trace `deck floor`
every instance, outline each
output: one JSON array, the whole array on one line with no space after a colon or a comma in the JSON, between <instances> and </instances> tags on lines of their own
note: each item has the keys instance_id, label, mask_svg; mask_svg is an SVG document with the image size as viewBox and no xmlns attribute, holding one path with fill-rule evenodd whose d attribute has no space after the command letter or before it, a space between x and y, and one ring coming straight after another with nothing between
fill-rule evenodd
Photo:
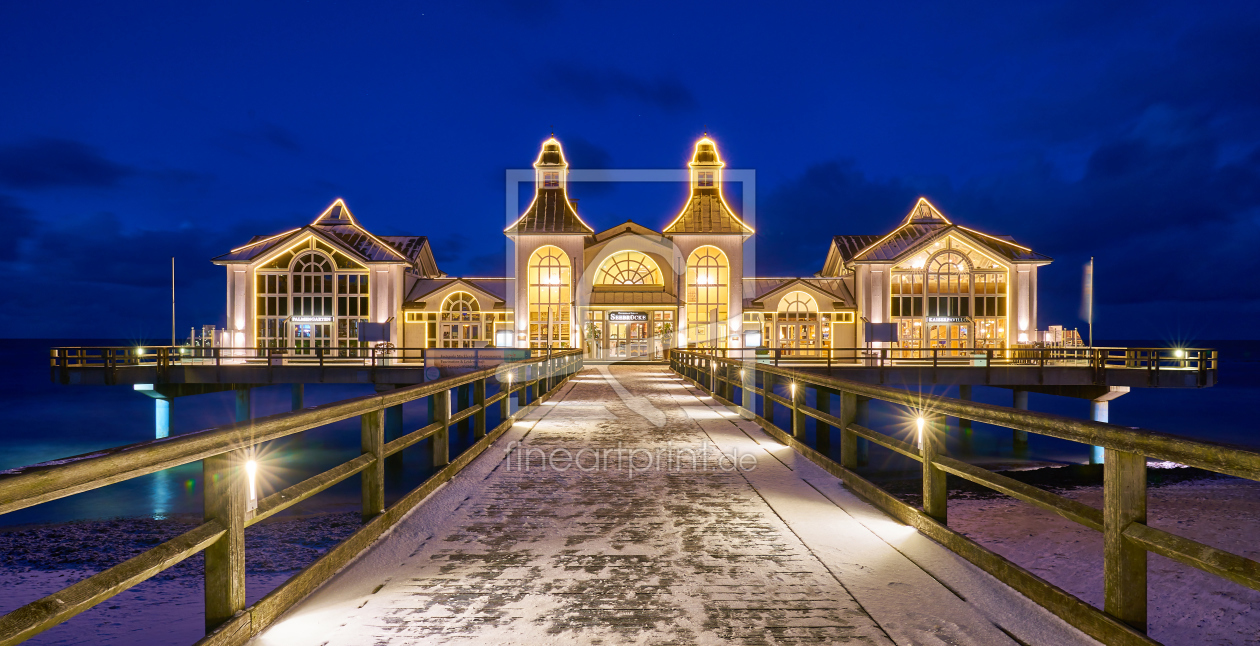
<instances>
[{"instance_id":1,"label":"deck floor","mask_svg":"<svg viewBox=\"0 0 1260 646\"><path fill-rule=\"evenodd\" d=\"M690 386L661 366L590 366L419 507L361 557L253 640L257 644L736 644L1094 644L1092 640L940 546L855 497L839 481ZM574 454L585 448L580 464L564 470L563 448ZM551 468L544 468L540 452L553 456ZM599 468L590 450L601 451Z\"/></svg>"}]
</instances>

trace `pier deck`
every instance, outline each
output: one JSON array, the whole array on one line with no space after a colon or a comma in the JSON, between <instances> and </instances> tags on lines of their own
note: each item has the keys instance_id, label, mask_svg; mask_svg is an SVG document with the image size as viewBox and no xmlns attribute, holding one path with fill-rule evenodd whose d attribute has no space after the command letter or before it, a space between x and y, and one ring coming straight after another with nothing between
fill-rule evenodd
<instances>
[{"instance_id":1,"label":"pier deck","mask_svg":"<svg viewBox=\"0 0 1260 646\"><path fill-rule=\"evenodd\" d=\"M352 564L254 639L256 644L559 643L795 644L800 643L911 644L1093 644L1091 639L950 551L857 498L835 478L691 386L667 368L654 366L601 366L584 369L555 398L524 419ZM638 451L635 464L581 458L586 468L544 469L538 452L618 449ZM671 450L690 449L706 456L694 463L658 461ZM742 460L749 470L733 468L720 455Z\"/></svg>"}]
</instances>

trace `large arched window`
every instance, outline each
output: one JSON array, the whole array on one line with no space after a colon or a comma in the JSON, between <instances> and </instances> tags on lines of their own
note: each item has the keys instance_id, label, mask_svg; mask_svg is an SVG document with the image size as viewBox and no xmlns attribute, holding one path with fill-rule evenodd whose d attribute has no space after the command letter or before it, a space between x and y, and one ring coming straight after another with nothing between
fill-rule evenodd
<instances>
[{"instance_id":1,"label":"large arched window","mask_svg":"<svg viewBox=\"0 0 1260 646\"><path fill-rule=\"evenodd\" d=\"M934 255L927 265L926 285L927 289L927 304L926 309L928 317L970 317L970 270L967 261L961 254L950 251Z\"/></svg>"},{"instance_id":2,"label":"large arched window","mask_svg":"<svg viewBox=\"0 0 1260 646\"><path fill-rule=\"evenodd\" d=\"M311 347L331 347L333 329L334 271L332 261L320 252L311 251L300 255L294 261L291 269L293 286L294 344L299 352L308 352Z\"/></svg>"},{"instance_id":3,"label":"large arched window","mask_svg":"<svg viewBox=\"0 0 1260 646\"><path fill-rule=\"evenodd\" d=\"M649 256L637 251L624 251L612 255L604 261L596 275L595 284L600 285L662 285L660 272L656 264Z\"/></svg>"},{"instance_id":4,"label":"large arched window","mask_svg":"<svg viewBox=\"0 0 1260 646\"><path fill-rule=\"evenodd\" d=\"M570 293L571 265L563 251L553 246L539 247L531 256L527 270L527 289L530 343L532 347L542 347L553 346L568 347L570 342L571 300Z\"/></svg>"},{"instance_id":5,"label":"large arched window","mask_svg":"<svg viewBox=\"0 0 1260 646\"><path fill-rule=\"evenodd\" d=\"M687 337L689 342L701 347L725 347L729 277L729 266L725 253L711 245L697 248L690 256L687 263Z\"/></svg>"},{"instance_id":6,"label":"large arched window","mask_svg":"<svg viewBox=\"0 0 1260 646\"><path fill-rule=\"evenodd\" d=\"M481 317L479 304L473 295L464 292L453 292L443 301L441 316L441 348L475 348L480 340L481 324Z\"/></svg>"},{"instance_id":7,"label":"large arched window","mask_svg":"<svg viewBox=\"0 0 1260 646\"><path fill-rule=\"evenodd\" d=\"M358 346L358 324L369 319L369 278L366 267L318 238L311 236L279 253L256 269L257 331L256 340L258 347L295 347L300 354L310 354L310 348L335 346L343 348ZM343 355L354 351L342 350Z\"/></svg>"}]
</instances>

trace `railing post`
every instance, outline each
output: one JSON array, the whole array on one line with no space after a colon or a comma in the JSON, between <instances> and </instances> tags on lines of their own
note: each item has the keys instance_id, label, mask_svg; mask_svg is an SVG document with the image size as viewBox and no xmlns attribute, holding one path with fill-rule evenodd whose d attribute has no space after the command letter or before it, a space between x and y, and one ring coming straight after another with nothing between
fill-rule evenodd
<instances>
[{"instance_id":1,"label":"railing post","mask_svg":"<svg viewBox=\"0 0 1260 646\"><path fill-rule=\"evenodd\" d=\"M756 414L755 394L754 391L756 380L756 364L746 362L742 365L751 366L746 368L741 368L741 405L749 418L755 418Z\"/></svg>"},{"instance_id":2,"label":"railing post","mask_svg":"<svg viewBox=\"0 0 1260 646\"><path fill-rule=\"evenodd\" d=\"M207 634L230 619L246 606L245 583L244 527L248 490L248 484L245 469L249 449L238 449L203 459L204 521L218 521L227 532L205 549L204 582L205 604L205 625Z\"/></svg>"},{"instance_id":3,"label":"railing post","mask_svg":"<svg viewBox=\"0 0 1260 646\"><path fill-rule=\"evenodd\" d=\"M935 459L941 448L941 427L945 418L935 415L929 416L925 414L922 435L919 439L920 454L922 458L922 488L924 513L943 524L947 522L947 473L935 466Z\"/></svg>"},{"instance_id":4,"label":"railing post","mask_svg":"<svg viewBox=\"0 0 1260 646\"><path fill-rule=\"evenodd\" d=\"M474 436L477 440L486 436L486 413L485 409L486 391L486 378L481 378L473 383L473 405L479 410L473 415L474 423Z\"/></svg>"},{"instance_id":5,"label":"railing post","mask_svg":"<svg viewBox=\"0 0 1260 646\"><path fill-rule=\"evenodd\" d=\"M857 410L857 398L855 394L842 391L839 393L840 403L839 417L841 424L841 445L840 450L841 466L850 470L856 469L858 465L857 443L858 437L849 427L856 422Z\"/></svg>"},{"instance_id":6,"label":"railing post","mask_svg":"<svg viewBox=\"0 0 1260 646\"><path fill-rule=\"evenodd\" d=\"M826 453L830 446L831 425L819 420L815 420L816 432L816 444L819 451ZM816 400L815 407L819 412L831 414L831 395L833 391L829 389L821 387L815 387Z\"/></svg>"},{"instance_id":7,"label":"railing post","mask_svg":"<svg viewBox=\"0 0 1260 646\"><path fill-rule=\"evenodd\" d=\"M804 398L804 383L797 383L795 380L789 383L789 393L791 397L792 405L792 415L791 432L792 436L800 440L804 440L806 431L805 427L806 423L806 416L801 410L801 402Z\"/></svg>"},{"instance_id":8,"label":"railing post","mask_svg":"<svg viewBox=\"0 0 1260 646\"><path fill-rule=\"evenodd\" d=\"M366 521L384 512L384 415L380 409L361 414L361 455L373 455L373 461L361 472L362 518Z\"/></svg>"},{"instance_id":9,"label":"railing post","mask_svg":"<svg viewBox=\"0 0 1260 646\"><path fill-rule=\"evenodd\" d=\"M518 410L524 408L527 404L527 386L529 374L529 364L521 365L519 377L517 381L517 402Z\"/></svg>"},{"instance_id":10,"label":"railing post","mask_svg":"<svg viewBox=\"0 0 1260 646\"><path fill-rule=\"evenodd\" d=\"M774 374L762 371L763 389L763 416L773 427L774 423L774 415L776 403L772 398L775 378Z\"/></svg>"},{"instance_id":11,"label":"railing post","mask_svg":"<svg viewBox=\"0 0 1260 646\"><path fill-rule=\"evenodd\" d=\"M501 373L499 381L501 391L506 390L503 397L499 400L500 412L500 422L506 421L511 416L510 408L511 394L510 390L511 380L511 372Z\"/></svg>"},{"instance_id":12,"label":"railing post","mask_svg":"<svg viewBox=\"0 0 1260 646\"><path fill-rule=\"evenodd\" d=\"M433 458L433 465L438 468L449 464L449 425L451 402L451 392L448 388L434 394L433 398L435 422L442 424L439 430L432 436Z\"/></svg>"},{"instance_id":13,"label":"railing post","mask_svg":"<svg viewBox=\"0 0 1260 646\"><path fill-rule=\"evenodd\" d=\"M1147 554L1145 549L1123 535L1124 530L1133 523L1145 523L1147 514L1146 477L1146 461L1143 455L1106 448L1104 461L1104 612L1142 632L1146 632L1147 614Z\"/></svg>"}]
</instances>

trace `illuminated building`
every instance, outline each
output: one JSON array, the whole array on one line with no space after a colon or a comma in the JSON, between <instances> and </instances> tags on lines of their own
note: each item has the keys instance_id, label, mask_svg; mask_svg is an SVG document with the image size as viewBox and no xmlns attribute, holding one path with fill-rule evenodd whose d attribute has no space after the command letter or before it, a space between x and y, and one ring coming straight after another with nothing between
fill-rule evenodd
<instances>
[{"instance_id":1,"label":"illuminated building","mask_svg":"<svg viewBox=\"0 0 1260 646\"><path fill-rule=\"evenodd\" d=\"M569 167L559 140L547 138L534 163L534 198L503 232L511 241L510 277L451 277L440 271L423 236L376 237L364 229L339 199L308 226L269 237L260 236L213 261L228 268L227 312L232 344L239 347L356 347L359 322L387 323L390 342L401 348L580 347L593 359L637 359L657 357L672 347L744 347L762 345L805 356L829 349L867 347L865 322L895 324L896 340L872 345L900 348L1003 348L1035 338L1037 268L1051 261L1006 237L988 235L953 223L924 198L918 201L896 229L885 235L835 235L821 271L812 276L768 278L745 275L744 248L755 232L723 198L723 162L715 142L706 136L694 144L688 166L688 196L660 232L630 221L597 232L582 219L570 194Z\"/></svg>"}]
</instances>

